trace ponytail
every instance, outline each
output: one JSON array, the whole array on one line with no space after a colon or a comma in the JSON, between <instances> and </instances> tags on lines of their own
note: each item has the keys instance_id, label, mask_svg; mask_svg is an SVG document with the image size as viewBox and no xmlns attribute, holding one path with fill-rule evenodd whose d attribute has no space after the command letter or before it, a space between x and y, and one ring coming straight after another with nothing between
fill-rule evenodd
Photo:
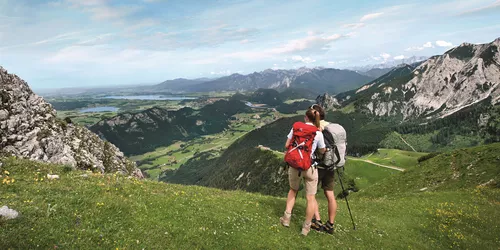
<instances>
[{"instance_id":1,"label":"ponytail","mask_svg":"<svg viewBox=\"0 0 500 250\"><path fill-rule=\"evenodd\" d=\"M315 117L314 124L319 130L320 127L320 114L319 112L315 110L314 113Z\"/></svg>"},{"instance_id":2,"label":"ponytail","mask_svg":"<svg viewBox=\"0 0 500 250\"><path fill-rule=\"evenodd\" d=\"M320 113L317 111L313 109L308 109L306 112L306 116L310 122L312 122L319 130L320 128L320 119L321 121Z\"/></svg>"}]
</instances>

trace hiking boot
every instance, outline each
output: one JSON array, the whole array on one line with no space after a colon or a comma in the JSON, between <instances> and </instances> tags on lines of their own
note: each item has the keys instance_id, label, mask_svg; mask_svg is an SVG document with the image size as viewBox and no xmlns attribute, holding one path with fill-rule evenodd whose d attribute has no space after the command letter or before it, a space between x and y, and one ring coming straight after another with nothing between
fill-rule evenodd
<instances>
[{"instance_id":1,"label":"hiking boot","mask_svg":"<svg viewBox=\"0 0 500 250\"><path fill-rule=\"evenodd\" d=\"M280 222L283 226L288 227L289 227L291 219L291 212L290 214L286 212L284 212L284 216L280 217Z\"/></svg>"},{"instance_id":2,"label":"hiking boot","mask_svg":"<svg viewBox=\"0 0 500 250\"><path fill-rule=\"evenodd\" d=\"M312 223L310 222L308 222L310 223L304 222L301 233L302 235L307 236L311 229L311 227Z\"/></svg>"},{"instance_id":3,"label":"hiking boot","mask_svg":"<svg viewBox=\"0 0 500 250\"><path fill-rule=\"evenodd\" d=\"M319 232L322 232L324 230L324 226L321 220L319 220L313 219L312 221L311 228Z\"/></svg>"},{"instance_id":4,"label":"hiking boot","mask_svg":"<svg viewBox=\"0 0 500 250\"><path fill-rule=\"evenodd\" d=\"M329 234L333 234L334 230L335 232L334 226L335 228L335 224L334 223L330 223L330 221L326 221L328 222L325 224L323 224L323 228L324 232L327 232Z\"/></svg>"}]
</instances>

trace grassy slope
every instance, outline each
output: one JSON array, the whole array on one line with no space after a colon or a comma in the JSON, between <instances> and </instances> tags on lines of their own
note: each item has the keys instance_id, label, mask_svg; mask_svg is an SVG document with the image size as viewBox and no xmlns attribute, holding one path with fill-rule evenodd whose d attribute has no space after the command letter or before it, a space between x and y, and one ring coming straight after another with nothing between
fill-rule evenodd
<instances>
[{"instance_id":1,"label":"grassy slope","mask_svg":"<svg viewBox=\"0 0 500 250\"><path fill-rule=\"evenodd\" d=\"M414 166L418 163L417 160L420 157L426 155L426 153L399 150L397 149L379 149L377 153L371 154L362 158L381 164L392 166L396 166L402 168L406 168Z\"/></svg>"},{"instance_id":2,"label":"grassy slope","mask_svg":"<svg viewBox=\"0 0 500 250\"><path fill-rule=\"evenodd\" d=\"M277 223L284 206L284 199L236 191L227 191L191 186L184 186L137 180L111 175L91 175L87 178L79 176L84 172L74 171L64 173L63 167L12 159L3 159L2 178L6 179L5 169L16 182L9 184L0 184L0 206L6 205L19 211L22 216L12 221L0 221L0 248L85 248L121 248L138 249L237 248L241 249L314 248L330 249L334 247L361 249L372 248L391 248L442 249L452 247L486 249L498 248L499 243L500 193L498 187L477 187L478 184L499 176L498 152L500 143L466 150L460 150L438 156L410 169L402 174L395 174L372 188L350 196L350 202L358 227L357 231L352 231L344 202L340 201L337 232L332 236L312 232L306 239L298 235L305 204L302 198L298 200L291 228L283 228ZM40 180L49 172L61 174L61 179L54 181ZM418 191L423 187L428 187L427 192ZM451 177L458 171L457 180ZM48 209L50 203L54 210Z\"/></svg>"}]
</instances>

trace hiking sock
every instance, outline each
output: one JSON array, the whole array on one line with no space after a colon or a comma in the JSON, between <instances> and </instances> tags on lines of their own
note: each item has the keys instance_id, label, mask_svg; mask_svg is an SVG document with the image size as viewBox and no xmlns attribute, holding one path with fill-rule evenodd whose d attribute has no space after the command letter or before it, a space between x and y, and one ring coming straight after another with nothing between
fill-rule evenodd
<instances>
[{"instance_id":1,"label":"hiking sock","mask_svg":"<svg viewBox=\"0 0 500 250\"><path fill-rule=\"evenodd\" d=\"M302 228L301 234L305 236L307 236L311 229L312 222L307 222L305 221Z\"/></svg>"},{"instance_id":2,"label":"hiking sock","mask_svg":"<svg viewBox=\"0 0 500 250\"><path fill-rule=\"evenodd\" d=\"M292 214L285 211L283 216L281 218L280 216L280 221L283 226L288 227L289 227L289 225L291 220L291 216Z\"/></svg>"}]
</instances>

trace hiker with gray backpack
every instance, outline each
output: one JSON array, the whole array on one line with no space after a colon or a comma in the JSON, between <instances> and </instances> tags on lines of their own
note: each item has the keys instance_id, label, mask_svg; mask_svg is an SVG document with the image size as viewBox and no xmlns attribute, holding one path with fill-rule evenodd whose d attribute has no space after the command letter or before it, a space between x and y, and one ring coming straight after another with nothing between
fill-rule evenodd
<instances>
[{"instance_id":1,"label":"hiker with gray backpack","mask_svg":"<svg viewBox=\"0 0 500 250\"><path fill-rule=\"evenodd\" d=\"M320 115L320 126L326 147L326 151L321 154L317 154L316 161L318 169L318 182L321 182L321 186L328 201L328 221L323 224L320 217L319 210L319 206L316 206L315 218L313 218L311 228L315 230L333 234L335 225L335 219L337 211L337 204L334 192L334 185L335 169L339 175L341 173L337 170L343 167L345 163L346 147L347 141L345 129L341 125L325 121L325 111L320 105L315 104L310 108L317 111ZM339 180L341 181L341 176L339 176Z\"/></svg>"}]
</instances>

